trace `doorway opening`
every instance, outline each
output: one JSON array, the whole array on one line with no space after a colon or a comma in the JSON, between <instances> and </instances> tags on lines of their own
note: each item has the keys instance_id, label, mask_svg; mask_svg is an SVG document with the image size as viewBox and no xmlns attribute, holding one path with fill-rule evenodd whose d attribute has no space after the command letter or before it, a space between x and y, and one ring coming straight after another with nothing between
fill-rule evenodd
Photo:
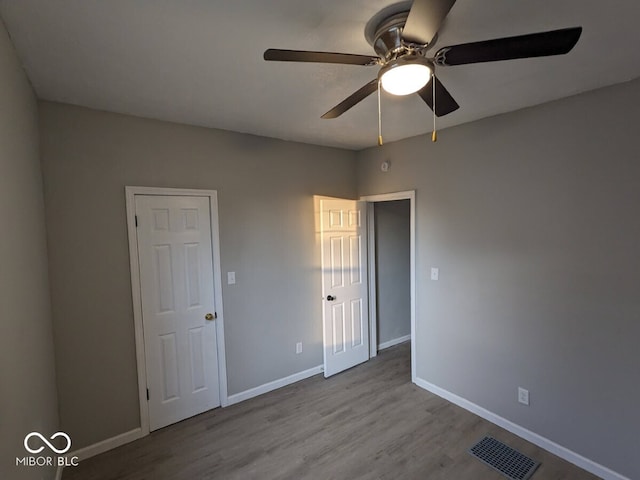
<instances>
[{"instance_id":1,"label":"doorway opening","mask_svg":"<svg viewBox=\"0 0 640 480\"><path fill-rule=\"evenodd\" d=\"M415 362L416 357L415 340L416 325L415 310L415 191L408 191L386 194L366 196L360 199L367 202L369 298L370 336L370 358L377 356L378 351L410 340L412 380L415 384L416 373Z\"/></svg>"},{"instance_id":2,"label":"doorway opening","mask_svg":"<svg viewBox=\"0 0 640 480\"><path fill-rule=\"evenodd\" d=\"M408 199L372 203L375 221L374 230L375 251L370 254L374 256L376 289L377 347L378 351L411 340L410 295L410 203Z\"/></svg>"},{"instance_id":3,"label":"doorway opening","mask_svg":"<svg viewBox=\"0 0 640 480\"><path fill-rule=\"evenodd\" d=\"M389 347L397 342L406 341L409 334L411 340L411 382L416 382L415 254L415 191L406 191L361 197L360 201L316 196L316 226L321 247L323 350L325 378L377 356L379 347ZM401 249L403 280L400 285L393 285L393 264L398 258L392 248ZM403 326L388 324L388 317L393 315L394 297L403 303ZM376 241L381 231L384 262L379 280L377 272L378 266ZM380 228L376 228L376 205L390 202L400 202L389 207L384 205L377 209ZM401 238L394 238L394 223L403 225ZM379 327L378 298L382 303L380 312L383 318ZM407 306L409 318L409 333L406 333ZM407 248L408 252L408 284L407 279ZM408 205L408 236L406 231Z\"/></svg>"}]
</instances>

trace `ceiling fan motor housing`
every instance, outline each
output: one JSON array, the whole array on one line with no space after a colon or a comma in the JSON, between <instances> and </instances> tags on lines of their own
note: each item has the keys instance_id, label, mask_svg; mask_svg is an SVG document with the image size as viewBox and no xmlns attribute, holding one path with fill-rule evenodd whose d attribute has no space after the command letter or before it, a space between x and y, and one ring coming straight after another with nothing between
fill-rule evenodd
<instances>
[{"instance_id":1,"label":"ceiling fan motor housing","mask_svg":"<svg viewBox=\"0 0 640 480\"><path fill-rule=\"evenodd\" d=\"M402 32L407 18L408 12L404 12L399 14L395 15L388 19L378 26L373 43L373 47L376 53L386 62L396 58L407 51L402 39Z\"/></svg>"},{"instance_id":2,"label":"ceiling fan motor housing","mask_svg":"<svg viewBox=\"0 0 640 480\"><path fill-rule=\"evenodd\" d=\"M381 60L382 64L386 64L391 61L409 54L425 56L425 53L429 46L427 45L408 43L403 39L403 31L413 3L412 1L403 1L389 6L377 13L367 24L365 28L365 39L370 43ZM434 37L430 44L435 43L436 38Z\"/></svg>"}]
</instances>

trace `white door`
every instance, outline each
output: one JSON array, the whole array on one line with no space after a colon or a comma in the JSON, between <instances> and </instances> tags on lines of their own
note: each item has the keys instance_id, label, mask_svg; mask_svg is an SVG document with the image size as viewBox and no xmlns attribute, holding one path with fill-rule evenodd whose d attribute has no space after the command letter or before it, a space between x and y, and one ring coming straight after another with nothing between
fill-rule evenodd
<instances>
[{"instance_id":1,"label":"white door","mask_svg":"<svg viewBox=\"0 0 640 480\"><path fill-rule=\"evenodd\" d=\"M321 201L321 222L323 301L324 376L328 377L366 361L369 359L367 282L366 237L364 202L332 199Z\"/></svg>"},{"instance_id":2,"label":"white door","mask_svg":"<svg viewBox=\"0 0 640 480\"><path fill-rule=\"evenodd\" d=\"M135 202L141 287L150 430L155 430L211 409L220 405L218 362L216 340L211 223L209 197L136 195Z\"/></svg>"}]
</instances>

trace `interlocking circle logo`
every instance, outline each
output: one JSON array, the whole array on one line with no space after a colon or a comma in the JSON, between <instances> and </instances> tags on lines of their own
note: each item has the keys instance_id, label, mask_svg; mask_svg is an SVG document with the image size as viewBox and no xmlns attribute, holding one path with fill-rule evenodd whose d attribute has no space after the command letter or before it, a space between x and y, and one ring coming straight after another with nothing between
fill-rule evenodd
<instances>
[{"instance_id":1,"label":"interlocking circle logo","mask_svg":"<svg viewBox=\"0 0 640 480\"><path fill-rule=\"evenodd\" d=\"M33 437L37 437L48 446L51 450L57 454L63 454L67 452L71 447L71 439L66 433L62 432L57 432L53 434L50 438L52 440L59 437L63 437L67 443L66 447L62 449L58 449L41 434L37 432L32 432L25 436L24 442L24 446L27 451L33 454L38 454L44 450L45 446L41 446L36 449L32 449L29 445L29 440Z\"/></svg>"}]
</instances>

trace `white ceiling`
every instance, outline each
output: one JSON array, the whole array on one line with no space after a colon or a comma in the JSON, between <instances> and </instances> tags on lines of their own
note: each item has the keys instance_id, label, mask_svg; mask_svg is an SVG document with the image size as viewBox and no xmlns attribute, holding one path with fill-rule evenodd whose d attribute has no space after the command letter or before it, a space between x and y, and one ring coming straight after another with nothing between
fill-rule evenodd
<instances>
[{"instance_id":1,"label":"white ceiling","mask_svg":"<svg viewBox=\"0 0 640 480\"><path fill-rule=\"evenodd\" d=\"M322 120L320 116L377 75L377 67L266 62L261 58L266 47L374 54L363 35L366 22L381 9L395 0L0 0L0 12L39 98L139 116L236 131L308 143L358 149L375 145L377 138L377 106L374 94L336 120ZM438 120L439 129L640 77L640 2L634 0L595 1L591 0L457 0L440 32L436 47L581 25L585 29L574 51L564 56L441 68L437 74L460 105L460 110ZM393 98L385 94L383 101L383 123L385 142L429 132L432 124L431 112L417 95Z\"/></svg>"}]
</instances>

